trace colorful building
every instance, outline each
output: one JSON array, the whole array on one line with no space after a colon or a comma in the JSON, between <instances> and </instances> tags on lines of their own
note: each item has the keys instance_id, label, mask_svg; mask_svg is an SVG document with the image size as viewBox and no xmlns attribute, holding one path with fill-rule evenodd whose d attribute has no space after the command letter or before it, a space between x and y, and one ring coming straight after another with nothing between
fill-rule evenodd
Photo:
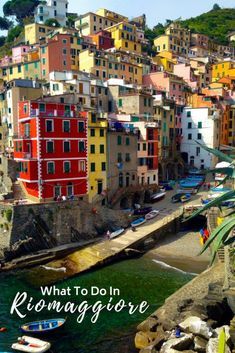
<instances>
[{"instance_id":1,"label":"colorful building","mask_svg":"<svg viewBox=\"0 0 235 353\"><path fill-rule=\"evenodd\" d=\"M104 49L104 50L115 47L114 46L114 39L112 39L111 34L110 32L104 30L100 31L95 34L89 36L94 44L95 44L97 49L100 50Z\"/></svg>"},{"instance_id":2,"label":"colorful building","mask_svg":"<svg viewBox=\"0 0 235 353\"><path fill-rule=\"evenodd\" d=\"M107 132L108 124L107 115L106 117L102 114L94 112L88 112L88 164L89 186L88 196L89 198L89 202L93 202L95 203L99 201L104 204L107 192L107 172L108 168L107 161Z\"/></svg>"},{"instance_id":3,"label":"colorful building","mask_svg":"<svg viewBox=\"0 0 235 353\"><path fill-rule=\"evenodd\" d=\"M53 27L47 26L43 24L35 23L31 23L33 24L29 24L25 25L24 29L25 39L25 43L28 45L33 45L37 43L41 43L39 42L43 40L45 41L46 37L49 33L50 32L55 30L55 28Z\"/></svg>"},{"instance_id":4,"label":"colorful building","mask_svg":"<svg viewBox=\"0 0 235 353\"><path fill-rule=\"evenodd\" d=\"M213 65L212 68L212 82L214 82L218 80L223 77L235 77L235 60L229 59L228 60L224 60Z\"/></svg>"},{"instance_id":5,"label":"colorful building","mask_svg":"<svg viewBox=\"0 0 235 353\"><path fill-rule=\"evenodd\" d=\"M60 196L73 197L71 196L84 197L87 193L87 113L83 112L78 112L75 105L71 104L46 103L43 101L25 101L19 103L19 118L18 135L14 141L14 158L19 164L20 171L18 180L22 183L24 189L28 197L40 202L42 201L51 200Z\"/></svg>"},{"instance_id":6,"label":"colorful building","mask_svg":"<svg viewBox=\"0 0 235 353\"><path fill-rule=\"evenodd\" d=\"M128 22L124 22L123 20L123 22L115 24L112 26L105 29L110 32L112 37L114 40L114 44L116 49L140 54L142 50L142 48L141 44L138 40L137 29L135 25L132 25Z\"/></svg>"},{"instance_id":7,"label":"colorful building","mask_svg":"<svg viewBox=\"0 0 235 353\"><path fill-rule=\"evenodd\" d=\"M68 0L55 0L57 1L51 0L46 0L46 1L39 3L35 10L35 22L40 24L44 24L47 20L52 18L57 20L58 22L61 26L65 26L67 22L68 4Z\"/></svg>"}]
</instances>

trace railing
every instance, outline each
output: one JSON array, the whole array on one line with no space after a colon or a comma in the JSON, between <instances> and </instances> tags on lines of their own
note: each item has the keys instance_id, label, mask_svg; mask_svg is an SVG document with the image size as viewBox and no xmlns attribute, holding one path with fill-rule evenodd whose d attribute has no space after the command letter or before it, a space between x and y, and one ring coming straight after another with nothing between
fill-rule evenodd
<instances>
[{"instance_id":1,"label":"railing","mask_svg":"<svg viewBox=\"0 0 235 353\"><path fill-rule=\"evenodd\" d=\"M72 111L58 110L57 109L53 110L39 111L39 109L31 109L30 114L33 117L38 116L55 117L57 116L62 117L69 117L67 118L79 117L79 112Z\"/></svg>"}]
</instances>

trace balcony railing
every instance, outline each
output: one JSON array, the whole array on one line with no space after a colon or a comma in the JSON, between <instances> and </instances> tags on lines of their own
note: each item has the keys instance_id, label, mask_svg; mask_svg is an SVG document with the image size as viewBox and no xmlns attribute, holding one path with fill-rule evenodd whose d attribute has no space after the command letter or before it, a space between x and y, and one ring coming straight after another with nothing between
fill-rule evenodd
<instances>
[{"instance_id":1,"label":"balcony railing","mask_svg":"<svg viewBox=\"0 0 235 353\"><path fill-rule=\"evenodd\" d=\"M30 111L30 115L33 117L41 116L52 117L57 117L55 116L64 117L69 117L73 118L74 117L78 117L79 115L79 113L74 111L56 110L57 109L53 110L39 111L39 109L31 109Z\"/></svg>"}]
</instances>

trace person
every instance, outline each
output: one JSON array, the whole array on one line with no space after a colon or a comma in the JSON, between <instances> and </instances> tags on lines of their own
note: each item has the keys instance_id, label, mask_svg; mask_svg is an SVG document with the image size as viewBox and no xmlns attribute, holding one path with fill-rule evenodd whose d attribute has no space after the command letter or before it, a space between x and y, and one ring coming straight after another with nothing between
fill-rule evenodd
<instances>
[{"instance_id":1,"label":"person","mask_svg":"<svg viewBox=\"0 0 235 353\"><path fill-rule=\"evenodd\" d=\"M175 336L176 338L180 338L181 336L181 331L179 326L177 325L175 329Z\"/></svg>"},{"instance_id":2,"label":"person","mask_svg":"<svg viewBox=\"0 0 235 353\"><path fill-rule=\"evenodd\" d=\"M66 196L64 195L62 195L62 201L66 201Z\"/></svg>"},{"instance_id":3,"label":"person","mask_svg":"<svg viewBox=\"0 0 235 353\"><path fill-rule=\"evenodd\" d=\"M106 236L108 240L112 239L110 238L111 234L109 230L106 232Z\"/></svg>"},{"instance_id":4,"label":"person","mask_svg":"<svg viewBox=\"0 0 235 353\"><path fill-rule=\"evenodd\" d=\"M28 342L23 338L19 338L18 341L19 344L24 345L25 345L25 346L29 344L29 342Z\"/></svg>"},{"instance_id":5,"label":"person","mask_svg":"<svg viewBox=\"0 0 235 353\"><path fill-rule=\"evenodd\" d=\"M136 231L136 227L132 226L131 228L134 233Z\"/></svg>"}]
</instances>

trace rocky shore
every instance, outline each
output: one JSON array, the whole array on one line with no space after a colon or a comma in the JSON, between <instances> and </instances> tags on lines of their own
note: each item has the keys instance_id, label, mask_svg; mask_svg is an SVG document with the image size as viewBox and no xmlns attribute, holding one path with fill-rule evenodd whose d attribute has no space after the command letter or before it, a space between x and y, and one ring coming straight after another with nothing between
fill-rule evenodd
<instances>
[{"instance_id":1,"label":"rocky shore","mask_svg":"<svg viewBox=\"0 0 235 353\"><path fill-rule=\"evenodd\" d=\"M228 305L227 300L223 292L224 275L224 264L219 263L205 271L168 298L163 306L154 313L146 320L138 326L138 331L135 337L135 346L142 353L175 353L179 352L190 353L196 352L209 353L218 353L220 333L224 330L226 337L226 353L232 352L234 343L230 337L229 328L230 321L233 317L233 313ZM179 325L181 332L180 338L175 338L175 329Z\"/></svg>"}]
</instances>

